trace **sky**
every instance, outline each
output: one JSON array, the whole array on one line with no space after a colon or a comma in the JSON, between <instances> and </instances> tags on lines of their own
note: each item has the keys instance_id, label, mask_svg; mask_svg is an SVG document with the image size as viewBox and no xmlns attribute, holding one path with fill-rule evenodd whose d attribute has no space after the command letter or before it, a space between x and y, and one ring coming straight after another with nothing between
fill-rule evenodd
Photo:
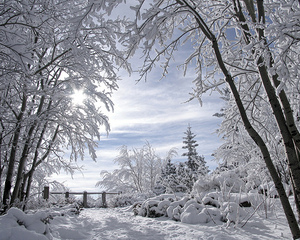
<instances>
[{"instance_id":1,"label":"sky","mask_svg":"<svg viewBox=\"0 0 300 240\"><path fill-rule=\"evenodd\" d=\"M178 67L181 61L191 53L190 45L186 44L175 55L174 61L170 65L168 74L165 78L161 79L162 70L158 67L154 68L149 75L147 81L137 82L138 76L137 74L130 75L121 69L119 73L120 81L118 82L119 88L112 96L112 100L114 104L114 112L105 112L109 117L109 121L111 130L108 136L103 130L97 151L97 161L95 162L86 154L84 161L78 161L77 166L83 166L84 171L76 173L72 176L62 172L57 175L53 175L50 180L55 180L63 183L73 191L100 191L99 187L95 188L95 184L101 179L100 173L104 170L111 171L119 167L113 162L119 153L119 149L122 145L126 145L129 149L142 147L148 141L155 150L158 155L163 158L171 148L177 148L178 156L173 159L173 162L186 161L185 157L180 156L186 151L182 149L184 133L190 124L192 132L196 135L195 139L199 145L197 148L198 154L204 156L208 166L212 170L217 166L217 162L213 161L212 153L222 144L221 137L216 134L216 131L220 125L222 119L212 116L224 106L224 102L220 99L220 95L214 92L205 94L202 98L203 104L199 104L198 100L194 100L187 102L190 98L189 94L194 86L192 81L195 77L195 69L190 67L184 77L182 72ZM137 56L130 60L133 68L136 69L141 65L141 59Z\"/></svg>"},{"instance_id":2,"label":"sky","mask_svg":"<svg viewBox=\"0 0 300 240\"><path fill-rule=\"evenodd\" d=\"M122 145L126 145L129 149L142 147L148 141L160 157L165 157L168 151L172 148L177 148L178 156L173 159L173 162L184 161L186 157L181 156L186 150L182 149L184 133L190 123L192 132L196 135L195 139L199 145L197 148L198 153L204 156L208 166L212 170L217 166L217 162L213 161L212 153L221 145L221 138L216 132L222 120L212 115L217 112L225 105L217 93L205 94L202 99L204 101L201 107L197 99L188 102L193 85L191 76L184 77L183 74L174 67L168 76L160 81L160 70L156 68L148 81L141 81L137 83L135 76L128 76L126 72L121 73L119 84L119 89L113 94L112 99L114 106L114 112L108 113L111 130L108 136L103 130L97 151L97 160L95 163L86 153L85 160L76 162L79 166L83 166L84 171L76 173L72 176L63 172L58 175L53 175L51 179L54 179L65 184L72 191L100 191L99 187L95 188L95 184L101 179L100 173L104 170L111 171L119 166L113 162L119 153L119 149Z\"/></svg>"}]
</instances>

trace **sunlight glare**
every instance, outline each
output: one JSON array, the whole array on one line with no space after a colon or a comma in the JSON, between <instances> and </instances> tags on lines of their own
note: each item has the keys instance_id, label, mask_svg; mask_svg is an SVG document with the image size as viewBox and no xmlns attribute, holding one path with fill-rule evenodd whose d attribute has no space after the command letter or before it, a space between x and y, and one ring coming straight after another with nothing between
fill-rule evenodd
<instances>
[{"instance_id":1,"label":"sunlight glare","mask_svg":"<svg viewBox=\"0 0 300 240\"><path fill-rule=\"evenodd\" d=\"M75 105L83 105L86 98L87 98L82 89L77 89L79 90L74 90L74 92L71 96L72 100L72 104Z\"/></svg>"}]
</instances>

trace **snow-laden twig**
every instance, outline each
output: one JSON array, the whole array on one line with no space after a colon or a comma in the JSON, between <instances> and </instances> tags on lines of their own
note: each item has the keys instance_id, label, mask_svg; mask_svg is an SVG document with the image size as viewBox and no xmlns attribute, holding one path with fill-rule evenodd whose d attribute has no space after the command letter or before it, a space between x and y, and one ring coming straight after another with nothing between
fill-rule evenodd
<instances>
[{"instance_id":1,"label":"snow-laden twig","mask_svg":"<svg viewBox=\"0 0 300 240\"><path fill-rule=\"evenodd\" d=\"M207 214L213 222L216 226L217 224L213 218L208 210L206 205L204 205L206 210Z\"/></svg>"},{"instance_id":2,"label":"snow-laden twig","mask_svg":"<svg viewBox=\"0 0 300 240\"><path fill-rule=\"evenodd\" d=\"M261 205L265 202L265 198L255 209L253 212L241 227L241 228L245 226L247 223L257 211Z\"/></svg>"}]
</instances>

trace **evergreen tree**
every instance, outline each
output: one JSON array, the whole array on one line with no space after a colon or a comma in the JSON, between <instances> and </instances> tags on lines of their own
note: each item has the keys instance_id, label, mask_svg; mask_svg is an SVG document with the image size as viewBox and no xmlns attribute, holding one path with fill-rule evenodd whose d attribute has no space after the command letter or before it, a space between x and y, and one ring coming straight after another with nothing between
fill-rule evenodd
<instances>
[{"instance_id":1,"label":"evergreen tree","mask_svg":"<svg viewBox=\"0 0 300 240\"><path fill-rule=\"evenodd\" d=\"M198 167L198 165L195 160L198 155L196 148L198 145L196 140L194 138L197 136L193 133L192 133L190 125L188 125L187 131L183 133L187 135L184 138L183 136L184 142L183 140L184 146L181 148L189 150L181 155L183 156L187 156L188 157L187 166L193 171L197 171Z\"/></svg>"},{"instance_id":2,"label":"evergreen tree","mask_svg":"<svg viewBox=\"0 0 300 240\"><path fill-rule=\"evenodd\" d=\"M176 187L178 184L177 178L178 179L176 171L176 165L171 162L171 159L168 159L166 165L162 168L161 172L161 176L157 184L156 188L157 188L156 192L164 193L167 192L176 192Z\"/></svg>"},{"instance_id":3,"label":"evergreen tree","mask_svg":"<svg viewBox=\"0 0 300 240\"><path fill-rule=\"evenodd\" d=\"M182 156L187 156L188 158L186 164L191 174L198 175L198 174L205 175L208 173L208 169L206 165L206 163L203 156L199 156L197 152L196 148L198 145L196 140L194 138L197 136L191 130L191 128L189 124L186 132L183 133L187 136L183 137L184 140L183 142L184 144L183 149L187 149L188 151L182 154Z\"/></svg>"},{"instance_id":4,"label":"evergreen tree","mask_svg":"<svg viewBox=\"0 0 300 240\"><path fill-rule=\"evenodd\" d=\"M190 192L192 189L194 184L198 179L199 176L205 176L208 172L208 168L205 161L203 156L199 156L197 151L196 148L198 145L196 139L195 141L196 134L194 134L191 130L191 128L189 124L186 132L183 133L187 136L183 137L184 140L183 143L184 144L182 148L187 150L187 152L183 153L182 156L187 156L188 160L185 163L185 168L180 170L180 174L178 173L181 177L183 183L187 188Z\"/></svg>"},{"instance_id":5,"label":"evergreen tree","mask_svg":"<svg viewBox=\"0 0 300 240\"><path fill-rule=\"evenodd\" d=\"M140 45L143 49L143 64L136 66L140 74L140 79L146 78L156 65L160 65L162 69L162 76L165 77L169 71L170 63L178 51L186 48L185 42L193 46L189 56L182 59L184 74L188 73L188 67L195 69L195 86L191 99L199 99L201 104L201 98L207 91L218 91L224 83L230 88L232 101L234 105L230 114L228 123L233 122L235 116L239 116L238 121L243 123L245 130L257 147L275 184L294 239L300 239L300 229L282 182L275 165L277 158L274 154L278 149L284 153L287 161L292 182L295 188L295 199L300 207L300 181L300 166L299 162L300 136L296 115L299 110L299 93L298 88L300 63L299 52L299 6L298 1L217 1L199 1L175 0L173 1L151 1L141 1L134 9L136 17L132 29L139 29L138 34L127 34L131 37L124 43L129 45L127 52L132 55ZM204 71L206 76L201 76ZM281 138L281 144L278 143Z\"/></svg>"},{"instance_id":6,"label":"evergreen tree","mask_svg":"<svg viewBox=\"0 0 300 240\"><path fill-rule=\"evenodd\" d=\"M171 159L168 159L166 164L164 168L162 170L161 177L164 178L168 177L169 175L176 174L176 167L171 161Z\"/></svg>"},{"instance_id":7,"label":"evergreen tree","mask_svg":"<svg viewBox=\"0 0 300 240\"><path fill-rule=\"evenodd\" d=\"M196 178L193 182L193 175L187 165L181 162L178 163L176 170L177 180L176 191L179 192L191 192L192 189L195 181L196 181Z\"/></svg>"},{"instance_id":8,"label":"evergreen tree","mask_svg":"<svg viewBox=\"0 0 300 240\"><path fill-rule=\"evenodd\" d=\"M203 176L206 176L204 175L208 174L209 170L208 171L208 166L206 166L206 161L204 160L204 156L199 156L199 154L196 158L195 156L195 160L198 166L197 173Z\"/></svg>"}]
</instances>

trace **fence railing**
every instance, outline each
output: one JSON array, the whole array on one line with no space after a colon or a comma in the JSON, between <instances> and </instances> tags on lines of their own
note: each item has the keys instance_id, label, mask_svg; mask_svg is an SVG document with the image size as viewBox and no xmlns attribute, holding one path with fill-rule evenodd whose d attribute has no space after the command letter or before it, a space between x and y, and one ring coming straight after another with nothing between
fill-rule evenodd
<instances>
[{"instance_id":1,"label":"fence railing","mask_svg":"<svg viewBox=\"0 0 300 240\"><path fill-rule=\"evenodd\" d=\"M57 194L61 195L64 194L66 199L67 199L71 196L69 195L83 195L83 207L85 208L88 206L87 201L87 196L90 195L96 195L94 194L100 195L101 193L102 197L102 207L107 207L106 196L106 195L110 194L112 195L117 194L117 195L121 194L120 192L116 193L106 192L105 191L101 192L89 192L85 191L81 192L67 192L69 191L63 192L50 192L49 186L45 186L43 192L43 198L46 200L48 200L50 196L50 194Z\"/></svg>"}]
</instances>

